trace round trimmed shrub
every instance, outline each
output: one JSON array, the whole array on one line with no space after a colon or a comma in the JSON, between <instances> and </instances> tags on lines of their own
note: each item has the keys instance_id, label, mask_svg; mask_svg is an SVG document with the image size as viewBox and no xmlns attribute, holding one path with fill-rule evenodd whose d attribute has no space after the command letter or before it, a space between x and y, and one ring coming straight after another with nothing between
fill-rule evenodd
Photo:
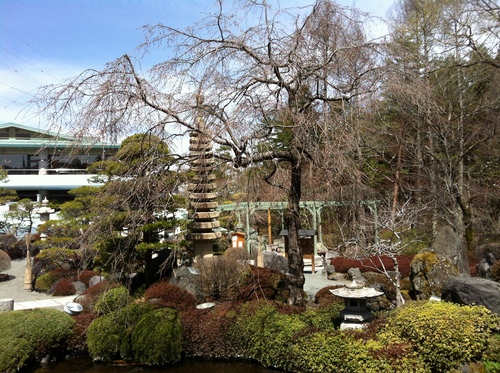
<instances>
[{"instance_id":1,"label":"round trimmed shrub","mask_svg":"<svg viewBox=\"0 0 500 373\"><path fill-rule=\"evenodd\" d=\"M123 286L112 288L105 292L100 296L95 304L94 309L97 314L104 314L112 312L124 307L128 304L130 296L128 289Z\"/></svg>"},{"instance_id":2,"label":"round trimmed shrub","mask_svg":"<svg viewBox=\"0 0 500 373\"><path fill-rule=\"evenodd\" d=\"M74 321L71 316L58 310L49 308L6 312L0 314L0 372L16 372L30 360L40 358L48 353L55 353L59 355L65 351L67 343L73 332Z\"/></svg>"},{"instance_id":3,"label":"round trimmed shrub","mask_svg":"<svg viewBox=\"0 0 500 373\"><path fill-rule=\"evenodd\" d=\"M147 365L164 365L178 362L181 358L182 348L182 330L179 315L176 310L168 308L163 308L148 313L143 316L136 326L132 334L131 345L134 352L135 361Z\"/></svg>"},{"instance_id":4,"label":"round trimmed shrub","mask_svg":"<svg viewBox=\"0 0 500 373\"><path fill-rule=\"evenodd\" d=\"M52 295L57 296L66 296L73 295L77 292L76 291L74 284L69 280L65 278L61 278L63 279L58 280L55 285L52 291Z\"/></svg>"},{"instance_id":5,"label":"round trimmed shrub","mask_svg":"<svg viewBox=\"0 0 500 373\"><path fill-rule=\"evenodd\" d=\"M411 344L432 371L448 371L455 368L465 362L481 360L483 352L486 350L491 329L496 326L497 319L490 311L481 306L463 306L451 303L426 301L409 303L399 309L388 319L388 323L382 334L389 334Z\"/></svg>"},{"instance_id":6,"label":"round trimmed shrub","mask_svg":"<svg viewBox=\"0 0 500 373\"><path fill-rule=\"evenodd\" d=\"M131 335L136 325L143 316L155 309L154 305L146 303L132 304L117 311L106 314L95 319L89 327L87 333L87 343L89 354L94 360L107 361L120 358L123 359L132 360L134 356L131 343Z\"/></svg>"}]
</instances>

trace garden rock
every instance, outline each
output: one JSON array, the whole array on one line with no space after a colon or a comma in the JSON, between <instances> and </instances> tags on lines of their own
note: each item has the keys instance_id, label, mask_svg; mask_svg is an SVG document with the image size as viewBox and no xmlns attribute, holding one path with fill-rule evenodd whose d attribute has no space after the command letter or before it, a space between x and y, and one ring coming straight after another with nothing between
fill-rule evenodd
<instances>
[{"instance_id":1,"label":"garden rock","mask_svg":"<svg viewBox=\"0 0 500 373\"><path fill-rule=\"evenodd\" d=\"M73 284L75 288L75 294L79 295L86 291L87 288L86 287L84 283L80 281L74 281Z\"/></svg>"},{"instance_id":2,"label":"garden rock","mask_svg":"<svg viewBox=\"0 0 500 373\"><path fill-rule=\"evenodd\" d=\"M412 298L419 300L426 300L432 296L440 297L446 283L450 278L459 274L457 267L447 260L439 256L433 252L429 251L415 255L415 256L411 264L410 273L411 288Z\"/></svg>"},{"instance_id":3,"label":"garden rock","mask_svg":"<svg viewBox=\"0 0 500 373\"><path fill-rule=\"evenodd\" d=\"M335 270L335 266L331 264L327 264L324 269L325 272L327 277L329 277L334 274L336 273Z\"/></svg>"},{"instance_id":4,"label":"garden rock","mask_svg":"<svg viewBox=\"0 0 500 373\"><path fill-rule=\"evenodd\" d=\"M285 273L288 271L288 260L282 255L274 251L269 252L265 251L262 253L263 259L263 267L267 268Z\"/></svg>"},{"instance_id":5,"label":"garden rock","mask_svg":"<svg viewBox=\"0 0 500 373\"><path fill-rule=\"evenodd\" d=\"M489 243L478 246L475 251L475 257L480 260L476 266L476 270L477 276L482 278L491 279L490 275L491 267L494 265L496 261L500 260L500 243Z\"/></svg>"},{"instance_id":6,"label":"garden rock","mask_svg":"<svg viewBox=\"0 0 500 373\"><path fill-rule=\"evenodd\" d=\"M106 279L102 276L94 276L90 278L89 283L89 287L92 287L105 280Z\"/></svg>"},{"instance_id":7,"label":"garden rock","mask_svg":"<svg viewBox=\"0 0 500 373\"><path fill-rule=\"evenodd\" d=\"M185 290L194 295L199 302L203 302L204 300L200 287L198 284L197 275L195 271L191 271L187 266L181 266L173 270L170 280L170 284L175 285Z\"/></svg>"},{"instance_id":8,"label":"garden rock","mask_svg":"<svg viewBox=\"0 0 500 373\"><path fill-rule=\"evenodd\" d=\"M463 244L458 234L448 225L440 226L435 239L431 246L431 251L435 252L439 257L445 259L457 268L458 274L470 276L470 272L468 264L467 253L467 249Z\"/></svg>"},{"instance_id":9,"label":"garden rock","mask_svg":"<svg viewBox=\"0 0 500 373\"><path fill-rule=\"evenodd\" d=\"M346 281L346 274L342 273L334 273L332 274L327 276L327 277L329 280L338 281Z\"/></svg>"},{"instance_id":10,"label":"garden rock","mask_svg":"<svg viewBox=\"0 0 500 373\"><path fill-rule=\"evenodd\" d=\"M352 280L357 282L358 284L362 285L366 283L366 279L362 274L359 268L350 268L348 271L348 273Z\"/></svg>"},{"instance_id":11,"label":"garden rock","mask_svg":"<svg viewBox=\"0 0 500 373\"><path fill-rule=\"evenodd\" d=\"M481 305L500 316L500 283L486 279L474 277L475 278L455 276L449 279L444 288L441 297L444 300L458 304L469 305Z\"/></svg>"}]
</instances>

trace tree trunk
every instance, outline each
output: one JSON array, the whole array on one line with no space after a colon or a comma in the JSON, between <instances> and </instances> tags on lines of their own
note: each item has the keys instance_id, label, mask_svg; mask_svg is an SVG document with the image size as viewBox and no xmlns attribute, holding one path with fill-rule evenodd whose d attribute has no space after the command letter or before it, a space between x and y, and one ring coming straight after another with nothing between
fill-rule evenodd
<instances>
[{"instance_id":1,"label":"tree trunk","mask_svg":"<svg viewBox=\"0 0 500 373\"><path fill-rule=\"evenodd\" d=\"M299 206L301 191L301 176L300 161L297 159L293 159L291 173L291 185L288 197L288 208L285 215L285 220L288 231L288 257L289 267L288 280L290 295L289 293L288 304L301 306L305 303L303 287L305 282L303 271L303 256L299 241L299 229L301 229L300 212L300 206Z\"/></svg>"}]
</instances>

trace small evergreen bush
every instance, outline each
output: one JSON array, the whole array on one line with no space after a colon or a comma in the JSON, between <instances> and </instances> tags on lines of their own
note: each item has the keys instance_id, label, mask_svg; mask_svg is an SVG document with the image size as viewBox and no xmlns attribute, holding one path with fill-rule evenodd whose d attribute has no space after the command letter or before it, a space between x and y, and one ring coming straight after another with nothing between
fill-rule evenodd
<instances>
[{"instance_id":1,"label":"small evergreen bush","mask_svg":"<svg viewBox=\"0 0 500 373\"><path fill-rule=\"evenodd\" d=\"M498 320L489 310L480 306L463 306L451 303L426 301L409 303L399 309L388 318L388 323L381 335L390 335L412 345L415 350L432 371L448 371L455 368L461 363L480 360L488 345L488 340L491 333L491 328L495 327Z\"/></svg>"},{"instance_id":2,"label":"small evergreen bush","mask_svg":"<svg viewBox=\"0 0 500 373\"><path fill-rule=\"evenodd\" d=\"M52 295L57 296L66 296L73 295L77 292L76 291L74 284L69 280L65 278L61 278L63 279L58 280L55 285L52 291Z\"/></svg>"},{"instance_id":3,"label":"small evergreen bush","mask_svg":"<svg viewBox=\"0 0 500 373\"><path fill-rule=\"evenodd\" d=\"M53 286L57 279L51 272L47 272L49 273L42 274L41 276L37 277L35 284L35 288L37 291L44 292L48 292Z\"/></svg>"},{"instance_id":4,"label":"small evergreen bush","mask_svg":"<svg viewBox=\"0 0 500 373\"><path fill-rule=\"evenodd\" d=\"M182 346L182 329L178 311L168 308L163 308L145 314L140 320L135 327L131 337L131 346L134 353L134 361L147 365L162 365L175 363L181 360Z\"/></svg>"},{"instance_id":5,"label":"small evergreen bush","mask_svg":"<svg viewBox=\"0 0 500 373\"><path fill-rule=\"evenodd\" d=\"M236 345L232 340L239 337L230 334L230 329L233 321L236 314L231 303L224 303L210 309L199 309L195 308L183 311L181 315L181 319L183 334L183 352L187 357L208 359L221 358L229 358L238 357Z\"/></svg>"},{"instance_id":6,"label":"small evergreen bush","mask_svg":"<svg viewBox=\"0 0 500 373\"><path fill-rule=\"evenodd\" d=\"M85 312L94 312L94 308L96 303L103 294L110 289L120 286L121 285L115 282L110 282L105 280L100 282L97 284L89 288L81 294L81 298L79 298L79 302L83 307Z\"/></svg>"},{"instance_id":7,"label":"small evergreen bush","mask_svg":"<svg viewBox=\"0 0 500 373\"><path fill-rule=\"evenodd\" d=\"M48 353L56 353L61 354L66 348L67 343L73 332L74 321L71 316L61 311L49 308L6 312L0 314L0 371L5 373L16 372L31 360L40 358Z\"/></svg>"},{"instance_id":8,"label":"small evergreen bush","mask_svg":"<svg viewBox=\"0 0 500 373\"><path fill-rule=\"evenodd\" d=\"M112 312L120 309L126 306L129 302L130 296L128 289L123 286L112 288L101 294L95 304L94 309L97 314L104 314Z\"/></svg>"}]
</instances>

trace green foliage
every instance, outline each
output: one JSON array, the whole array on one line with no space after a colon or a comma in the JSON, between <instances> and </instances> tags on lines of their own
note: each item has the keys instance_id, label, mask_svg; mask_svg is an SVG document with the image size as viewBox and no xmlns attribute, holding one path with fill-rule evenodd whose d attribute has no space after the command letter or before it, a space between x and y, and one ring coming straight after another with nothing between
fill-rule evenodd
<instances>
[{"instance_id":1,"label":"green foliage","mask_svg":"<svg viewBox=\"0 0 500 373\"><path fill-rule=\"evenodd\" d=\"M341 311L345 308L344 302L331 302L330 304L326 305L313 309L307 310L300 315L301 319L309 326L318 329L329 329L334 327L335 322L339 319Z\"/></svg>"},{"instance_id":2,"label":"green foliage","mask_svg":"<svg viewBox=\"0 0 500 373\"><path fill-rule=\"evenodd\" d=\"M268 303L264 303L255 310L248 306L243 307L230 330L231 334L237 335L240 340L240 354L257 360L265 366L270 366L289 370L291 362L289 356L289 346L295 335L306 329L307 325L298 315L284 315L279 313L277 308Z\"/></svg>"},{"instance_id":3,"label":"green foliage","mask_svg":"<svg viewBox=\"0 0 500 373\"><path fill-rule=\"evenodd\" d=\"M5 373L16 372L31 360L45 355L49 352L60 352L64 351L68 340L71 336L73 332L74 321L71 316L58 310L46 308L32 310L14 311L0 313L0 371Z\"/></svg>"},{"instance_id":4,"label":"green foliage","mask_svg":"<svg viewBox=\"0 0 500 373\"><path fill-rule=\"evenodd\" d=\"M175 363L181 360L182 344L182 330L179 315L175 309L163 308L145 314L137 324L132 334L131 345L134 352L135 361L147 365L161 365Z\"/></svg>"},{"instance_id":5,"label":"green foliage","mask_svg":"<svg viewBox=\"0 0 500 373\"><path fill-rule=\"evenodd\" d=\"M53 284L57 281L57 278L53 273L49 272L37 277L35 284L35 290L43 292L47 292L52 288Z\"/></svg>"},{"instance_id":6,"label":"green foliage","mask_svg":"<svg viewBox=\"0 0 500 373\"><path fill-rule=\"evenodd\" d=\"M500 333L495 333L490 336L487 350L484 354L484 362L486 369L486 373L500 373Z\"/></svg>"},{"instance_id":7,"label":"green foliage","mask_svg":"<svg viewBox=\"0 0 500 373\"><path fill-rule=\"evenodd\" d=\"M337 372L341 373L362 372L374 373L397 372L416 372L421 373L430 372L418 358L410 348L400 344L387 344L374 340L365 340L357 338L355 332L349 333L331 329L305 335L294 342L290 349L290 359L293 363L293 371L308 373Z\"/></svg>"},{"instance_id":8,"label":"green foliage","mask_svg":"<svg viewBox=\"0 0 500 373\"><path fill-rule=\"evenodd\" d=\"M89 327L87 333L87 344L90 356L96 360L108 361L119 358L132 360L134 356L131 345L131 340L133 331L136 325L144 315L154 310L156 306L146 303L132 304L117 311L106 314L95 319Z\"/></svg>"},{"instance_id":9,"label":"green foliage","mask_svg":"<svg viewBox=\"0 0 500 373\"><path fill-rule=\"evenodd\" d=\"M435 371L447 371L454 368L464 362L480 360L488 345L488 338L496 321L494 315L484 307L476 306L462 306L450 303L440 302L430 302L412 302L397 310L389 320L384 332L394 336L413 345L415 350L425 362L429 368Z\"/></svg>"},{"instance_id":10,"label":"green foliage","mask_svg":"<svg viewBox=\"0 0 500 373\"><path fill-rule=\"evenodd\" d=\"M123 286L112 288L103 293L98 299L94 307L97 314L106 314L111 312L116 311L124 307L128 304L130 296L128 289Z\"/></svg>"},{"instance_id":11,"label":"green foliage","mask_svg":"<svg viewBox=\"0 0 500 373\"><path fill-rule=\"evenodd\" d=\"M45 249L41 252L36 257L38 261L43 261L46 266L64 267L65 268L73 266L76 256L75 251L70 249L57 247L55 248L51 248Z\"/></svg>"}]
</instances>

